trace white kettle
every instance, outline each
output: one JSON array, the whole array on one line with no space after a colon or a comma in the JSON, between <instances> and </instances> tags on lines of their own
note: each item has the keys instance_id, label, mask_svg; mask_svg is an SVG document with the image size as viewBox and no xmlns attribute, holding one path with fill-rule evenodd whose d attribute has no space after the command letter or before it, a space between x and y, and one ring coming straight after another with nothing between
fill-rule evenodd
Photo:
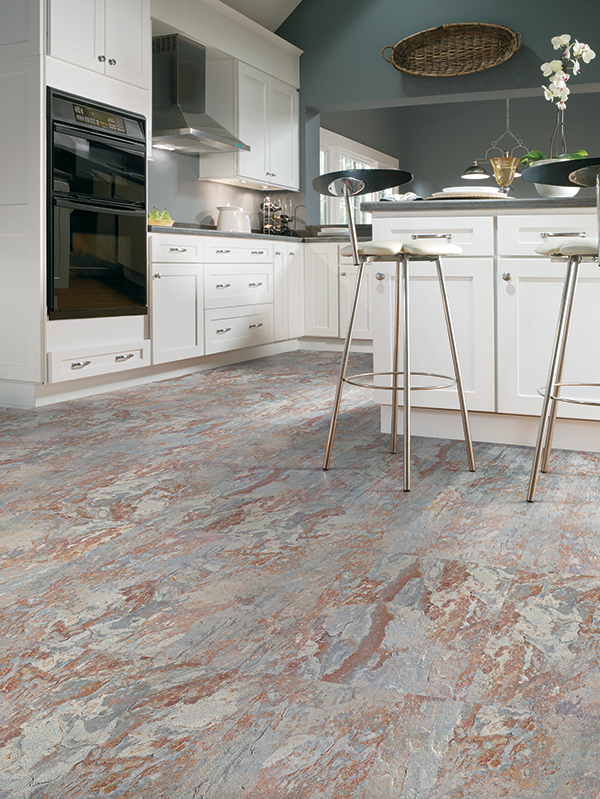
<instances>
[{"instance_id":1,"label":"white kettle","mask_svg":"<svg viewBox=\"0 0 600 799\"><path fill-rule=\"evenodd\" d=\"M216 208L219 212L217 224L217 230L219 231L240 232L240 218L239 213L242 212L242 207L232 206L228 205Z\"/></svg>"}]
</instances>

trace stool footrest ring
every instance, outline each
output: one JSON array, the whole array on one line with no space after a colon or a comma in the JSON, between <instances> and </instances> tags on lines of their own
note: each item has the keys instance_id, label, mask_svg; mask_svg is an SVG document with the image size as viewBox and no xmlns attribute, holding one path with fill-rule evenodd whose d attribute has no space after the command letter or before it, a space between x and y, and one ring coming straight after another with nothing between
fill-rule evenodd
<instances>
[{"instance_id":1,"label":"stool footrest ring","mask_svg":"<svg viewBox=\"0 0 600 799\"><path fill-rule=\"evenodd\" d=\"M344 382L358 387L374 390L403 391L404 386L380 385L372 383L365 383L363 379L368 378L401 376L405 373L401 372L395 372L381 372L365 373L349 376L344 378ZM457 384L456 378L436 373L418 372L410 372L411 376L418 376L435 377L447 382L439 385L415 386L411 385L411 390L432 390L449 388Z\"/></svg>"},{"instance_id":2,"label":"stool footrest ring","mask_svg":"<svg viewBox=\"0 0 600 799\"><path fill-rule=\"evenodd\" d=\"M562 382L554 384L552 393L549 395L552 400L574 404L600 407L600 400L585 400L555 394L556 388L567 387L593 387L600 388L600 383L586 382ZM538 389L537 393L544 397L546 393L546 388L545 386Z\"/></svg>"}]
</instances>

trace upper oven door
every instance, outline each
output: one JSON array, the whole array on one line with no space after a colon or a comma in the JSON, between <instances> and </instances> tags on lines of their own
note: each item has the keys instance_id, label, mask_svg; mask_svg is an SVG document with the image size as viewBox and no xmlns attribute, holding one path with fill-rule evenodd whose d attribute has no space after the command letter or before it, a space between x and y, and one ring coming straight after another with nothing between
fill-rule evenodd
<instances>
[{"instance_id":1,"label":"upper oven door","mask_svg":"<svg viewBox=\"0 0 600 799\"><path fill-rule=\"evenodd\" d=\"M113 136L105 136L94 131L83 130L56 123L52 127L52 193L82 198L96 198L108 201L126 202L145 207L146 162L144 145L136 142L126 141Z\"/></svg>"}]
</instances>

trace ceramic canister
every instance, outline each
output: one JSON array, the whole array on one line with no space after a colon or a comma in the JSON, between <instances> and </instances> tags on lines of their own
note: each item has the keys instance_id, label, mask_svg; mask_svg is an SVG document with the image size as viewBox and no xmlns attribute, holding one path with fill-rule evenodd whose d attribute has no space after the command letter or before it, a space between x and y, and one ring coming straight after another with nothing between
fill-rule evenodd
<instances>
[{"instance_id":1,"label":"ceramic canister","mask_svg":"<svg viewBox=\"0 0 600 799\"><path fill-rule=\"evenodd\" d=\"M217 230L219 231L240 232L240 217L238 213L242 211L241 207L226 205L228 206L217 207L219 214L217 224Z\"/></svg>"}]
</instances>

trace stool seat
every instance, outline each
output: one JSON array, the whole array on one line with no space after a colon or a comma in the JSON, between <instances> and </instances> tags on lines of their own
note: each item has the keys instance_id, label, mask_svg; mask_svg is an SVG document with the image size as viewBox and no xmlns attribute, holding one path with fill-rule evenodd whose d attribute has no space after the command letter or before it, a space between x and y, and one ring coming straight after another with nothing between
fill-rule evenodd
<instances>
[{"instance_id":1,"label":"stool seat","mask_svg":"<svg viewBox=\"0 0 600 799\"><path fill-rule=\"evenodd\" d=\"M367 241L358 243L358 255L399 255L402 253L403 243L401 240L382 240L380 241ZM352 245L348 244L341 248L340 255L347 257L353 257Z\"/></svg>"},{"instance_id":2,"label":"stool seat","mask_svg":"<svg viewBox=\"0 0 600 799\"><path fill-rule=\"evenodd\" d=\"M404 248L404 252L414 255L429 256L458 255L462 253L462 248L457 245L451 244L446 241L437 239L429 239L425 240L416 240L405 243Z\"/></svg>"},{"instance_id":3,"label":"stool seat","mask_svg":"<svg viewBox=\"0 0 600 799\"><path fill-rule=\"evenodd\" d=\"M586 256L598 256L598 238L594 237L587 237L567 242L560 249L561 254L567 256L577 255Z\"/></svg>"},{"instance_id":4,"label":"stool seat","mask_svg":"<svg viewBox=\"0 0 600 799\"><path fill-rule=\"evenodd\" d=\"M559 238L547 239L535 248L535 253L549 256L572 255L598 255L598 239L590 237L573 237L571 238Z\"/></svg>"},{"instance_id":5,"label":"stool seat","mask_svg":"<svg viewBox=\"0 0 600 799\"><path fill-rule=\"evenodd\" d=\"M358 244L358 255L363 256L377 256L391 258L405 254L428 256L457 255L462 253L462 248L441 239L428 239L426 240L413 240L406 242L399 240L385 240L362 242ZM352 257L353 253L351 245L345 245L340 251L340 256Z\"/></svg>"}]
</instances>

